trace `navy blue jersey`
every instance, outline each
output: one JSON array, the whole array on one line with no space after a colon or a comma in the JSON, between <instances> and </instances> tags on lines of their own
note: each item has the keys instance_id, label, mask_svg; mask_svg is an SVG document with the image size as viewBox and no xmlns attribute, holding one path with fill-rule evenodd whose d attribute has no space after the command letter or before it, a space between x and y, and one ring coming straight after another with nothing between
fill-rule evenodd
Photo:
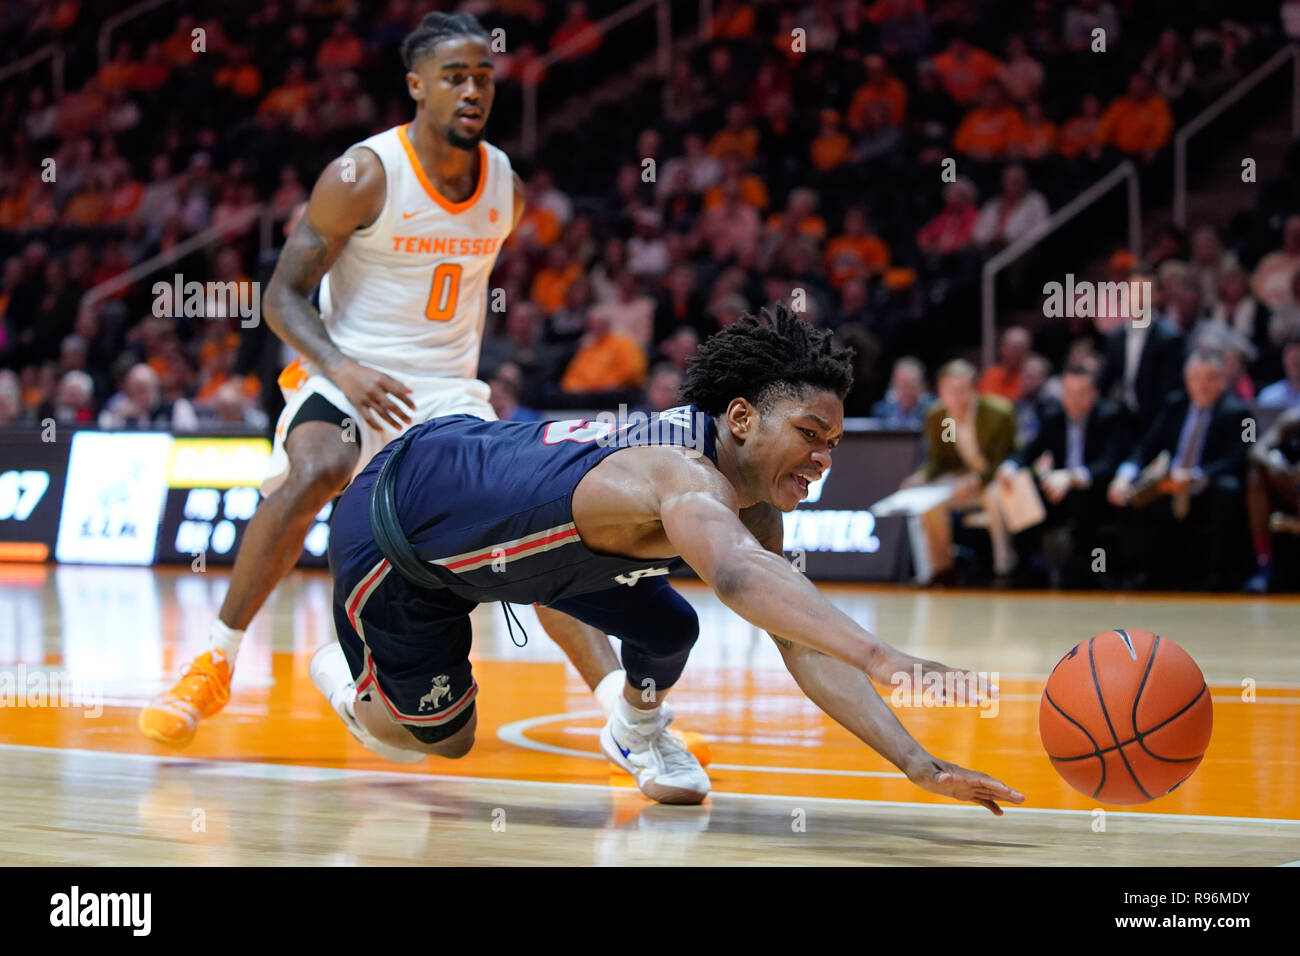
<instances>
[{"instance_id":1,"label":"navy blue jersey","mask_svg":"<svg viewBox=\"0 0 1300 956\"><path fill-rule=\"evenodd\" d=\"M712 418L694 406L683 406L620 428L598 419L551 422L488 422L466 414L440 417L414 427L396 473L395 498L401 528L415 552L452 594L477 602L550 603L565 596L629 585L648 575L666 574L680 559L641 559L597 553L585 547L574 524L571 496L586 473L611 453L631 446L672 444L693 448L716 464L716 429ZM345 493L338 510L364 515L366 497L393 444L373 459ZM374 546L367 536L348 535L349 540L332 542L346 563L365 562ZM336 514L336 521L351 527L355 522Z\"/></svg>"}]
</instances>

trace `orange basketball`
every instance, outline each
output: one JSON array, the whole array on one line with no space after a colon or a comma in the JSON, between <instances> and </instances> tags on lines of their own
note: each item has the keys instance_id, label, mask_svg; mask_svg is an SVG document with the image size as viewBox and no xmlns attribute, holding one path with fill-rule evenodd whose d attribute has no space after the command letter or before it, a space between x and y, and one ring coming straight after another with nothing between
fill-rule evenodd
<instances>
[{"instance_id":1,"label":"orange basketball","mask_svg":"<svg viewBox=\"0 0 1300 956\"><path fill-rule=\"evenodd\" d=\"M1166 795L1187 779L1201 762L1212 732L1212 702L1202 672L1191 656L1173 641L1142 630L1112 630L1096 635L1084 644L1075 645L1058 663L1049 677L1040 705L1039 724L1041 740L1057 772L1076 790L1101 802L1119 805L1141 804Z\"/></svg>"}]
</instances>

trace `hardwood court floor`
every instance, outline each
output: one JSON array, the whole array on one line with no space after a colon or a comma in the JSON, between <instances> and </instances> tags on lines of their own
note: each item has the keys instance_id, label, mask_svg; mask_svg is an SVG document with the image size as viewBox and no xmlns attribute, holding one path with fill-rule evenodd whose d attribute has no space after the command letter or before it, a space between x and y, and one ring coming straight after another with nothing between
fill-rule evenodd
<instances>
[{"instance_id":1,"label":"hardwood court floor","mask_svg":"<svg viewBox=\"0 0 1300 956\"><path fill-rule=\"evenodd\" d=\"M62 689L64 706L0 705L0 862L19 864L532 863L585 864L1148 864L1275 865L1300 859L1300 601L1286 598L918 592L907 589L834 586L825 589L854 618L901 648L1000 676L1001 700L986 718L979 708L901 708L899 718L932 753L998 776L1027 794L1027 804L1002 818L925 793L816 709L798 690L769 641L693 583L680 586L701 615L702 634L673 700L678 726L704 733L712 744L714 793L701 808L661 807L647 801L596 753L596 703L526 608L519 610L530 640L524 649L510 644L495 606L476 611L475 672L480 685L478 743L468 758L397 768L353 742L306 676L310 651L331 638L328 577L299 571L280 587L244 642L230 704L181 752L155 746L135 732L136 712L200 646L229 580L222 571L0 565L0 686ZM1215 703L1214 736L1203 765L1177 792L1138 809L1100 807L1057 778L1037 739L1037 702L1048 671L1073 643L1112 627L1146 628L1179 641L1204 669Z\"/></svg>"}]
</instances>

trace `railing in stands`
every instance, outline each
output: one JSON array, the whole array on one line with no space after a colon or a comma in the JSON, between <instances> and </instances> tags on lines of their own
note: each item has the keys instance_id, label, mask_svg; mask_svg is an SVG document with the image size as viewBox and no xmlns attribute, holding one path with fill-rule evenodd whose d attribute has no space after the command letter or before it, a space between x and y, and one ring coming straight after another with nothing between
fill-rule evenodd
<instances>
[{"instance_id":1,"label":"railing in stands","mask_svg":"<svg viewBox=\"0 0 1300 956\"><path fill-rule=\"evenodd\" d=\"M169 265L206 246L227 241L227 236L233 232L238 232L255 221L260 221L260 241L262 249L270 248L273 225L273 211L270 203L261 203L248 209L219 225L209 227L185 239L171 249L153 256L89 289L82 297L79 304L83 308L92 306L158 270Z\"/></svg>"},{"instance_id":2,"label":"railing in stands","mask_svg":"<svg viewBox=\"0 0 1300 956\"><path fill-rule=\"evenodd\" d=\"M521 151L529 160L535 156L538 143L538 98L539 76L547 68L562 60L573 50L587 42L589 36L585 33L577 36L529 64L525 69L523 80L523 107ZM666 76L671 66L672 48L670 0L635 0L593 24L593 28L602 37L619 25L655 6L658 38L658 70Z\"/></svg>"},{"instance_id":3,"label":"railing in stands","mask_svg":"<svg viewBox=\"0 0 1300 956\"><path fill-rule=\"evenodd\" d=\"M1290 61L1294 62L1291 105L1292 138L1300 137L1300 50L1289 44L1267 60L1176 132L1174 139L1174 167L1173 222L1180 227L1187 227L1187 144L1193 136Z\"/></svg>"},{"instance_id":4,"label":"railing in stands","mask_svg":"<svg viewBox=\"0 0 1300 956\"><path fill-rule=\"evenodd\" d=\"M52 84L52 102L62 97L64 92L64 70L65 56L63 48L56 44L49 44L0 69L0 81L6 80L38 65L46 59L51 59L53 79Z\"/></svg>"},{"instance_id":5,"label":"railing in stands","mask_svg":"<svg viewBox=\"0 0 1300 956\"><path fill-rule=\"evenodd\" d=\"M982 367L991 367L995 359L996 321L995 280L999 272L1029 251L1041 241L1121 183L1127 180L1128 228L1129 248L1136 250L1141 248L1141 210L1138 173L1132 161L1126 160L1053 214L1038 226L988 259L982 269Z\"/></svg>"},{"instance_id":6,"label":"railing in stands","mask_svg":"<svg viewBox=\"0 0 1300 956\"><path fill-rule=\"evenodd\" d=\"M99 64L101 68L111 60L111 37L114 30L121 25L144 14L170 0L142 0L118 14L108 18L103 24L98 35L98 50Z\"/></svg>"}]
</instances>

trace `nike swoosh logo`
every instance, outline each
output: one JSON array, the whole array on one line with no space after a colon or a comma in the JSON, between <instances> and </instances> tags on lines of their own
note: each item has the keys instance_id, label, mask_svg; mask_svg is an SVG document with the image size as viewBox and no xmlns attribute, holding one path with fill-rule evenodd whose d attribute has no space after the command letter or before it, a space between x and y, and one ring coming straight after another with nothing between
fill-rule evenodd
<instances>
[{"instance_id":1,"label":"nike swoosh logo","mask_svg":"<svg viewBox=\"0 0 1300 956\"><path fill-rule=\"evenodd\" d=\"M622 756L626 758L630 755L630 750L622 746L613 735L611 731L611 739L615 744L616 748L621 752Z\"/></svg>"},{"instance_id":2,"label":"nike swoosh logo","mask_svg":"<svg viewBox=\"0 0 1300 956\"><path fill-rule=\"evenodd\" d=\"M402 215L402 219L408 219L415 215L417 215L419 211L414 212L409 212L411 213L403 212Z\"/></svg>"}]
</instances>

